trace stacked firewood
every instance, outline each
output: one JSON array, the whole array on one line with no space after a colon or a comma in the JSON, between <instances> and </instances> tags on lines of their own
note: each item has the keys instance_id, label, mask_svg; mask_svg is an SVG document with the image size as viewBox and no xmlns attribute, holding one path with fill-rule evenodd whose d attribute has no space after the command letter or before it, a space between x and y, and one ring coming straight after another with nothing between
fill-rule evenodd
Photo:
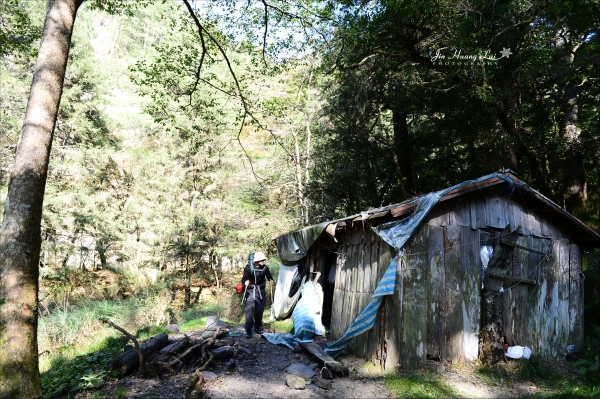
<instances>
[{"instance_id":1,"label":"stacked firewood","mask_svg":"<svg viewBox=\"0 0 600 399\"><path fill-rule=\"evenodd\" d=\"M164 333L153 336L140 345L135 337L122 328L107 320L101 320L120 331L133 342L134 347L130 347L112 364L112 369L118 371L120 377L126 376L137 369L142 377L166 372L177 373L199 369L201 371L205 370L211 363L216 353L231 357L233 353L232 345L233 341L220 339L228 335L229 329L221 327L214 329L209 328L197 335L191 335L179 334L182 338L169 340L169 336ZM217 348L225 348L217 352Z\"/></svg>"}]
</instances>

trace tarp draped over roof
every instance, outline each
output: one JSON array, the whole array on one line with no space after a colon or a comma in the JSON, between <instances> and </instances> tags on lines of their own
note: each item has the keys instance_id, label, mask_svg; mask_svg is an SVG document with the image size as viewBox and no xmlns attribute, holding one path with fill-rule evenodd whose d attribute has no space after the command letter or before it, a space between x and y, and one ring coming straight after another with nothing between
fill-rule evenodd
<instances>
[{"instance_id":1,"label":"tarp draped over roof","mask_svg":"<svg viewBox=\"0 0 600 399\"><path fill-rule=\"evenodd\" d=\"M292 266L297 265L300 260L305 257L310 247L317 239L330 223L331 222L323 222L323 223L315 225L299 230L283 235L277 238L276 241L278 252L282 264L286 266Z\"/></svg>"},{"instance_id":2,"label":"tarp draped over roof","mask_svg":"<svg viewBox=\"0 0 600 399\"><path fill-rule=\"evenodd\" d=\"M495 173L475 180L464 182L446 189L420 197L419 202L413 213L404 219L387 223L374 228L373 229L384 241L397 250L399 255L402 256L402 248L423 220L443 195L459 187L483 181L495 176L504 179L511 185L518 184L503 174ZM352 339L373 327L376 315L383 300L383 296L392 294L395 290L397 263L398 256L392 261L382 279L379 283L372 297L370 302L340 339L327 347L325 351L333 357L337 356L341 351Z\"/></svg>"}]
</instances>

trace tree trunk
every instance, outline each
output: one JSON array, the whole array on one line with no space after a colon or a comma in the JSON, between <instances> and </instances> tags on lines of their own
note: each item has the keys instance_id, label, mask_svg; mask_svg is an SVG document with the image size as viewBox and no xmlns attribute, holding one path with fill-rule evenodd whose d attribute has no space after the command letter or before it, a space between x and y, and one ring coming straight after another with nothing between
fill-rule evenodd
<instances>
[{"instance_id":1,"label":"tree trunk","mask_svg":"<svg viewBox=\"0 0 600 399\"><path fill-rule=\"evenodd\" d=\"M585 207L585 177L583 163L583 149L580 136L581 132L579 125L579 113L577 99L577 88L571 77L573 61L579 45L574 44L570 34L569 27L565 26L557 32L555 41L556 47L559 52L559 71L563 71L565 85L560 104L561 117L559 121L559 133L565 145L563 164L563 174L562 178L564 205L568 212L577 213Z\"/></svg>"},{"instance_id":2,"label":"tree trunk","mask_svg":"<svg viewBox=\"0 0 600 399\"><path fill-rule=\"evenodd\" d=\"M399 176L399 186L393 196L402 195L396 200L402 200L407 198L411 195L415 195L415 188L412 173L411 146L410 146L406 112L394 108L392 111L393 115L394 139L394 154Z\"/></svg>"},{"instance_id":3,"label":"tree trunk","mask_svg":"<svg viewBox=\"0 0 600 399\"><path fill-rule=\"evenodd\" d=\"M563 116L560 122L560 134L565 143L565 147L563 166L563 175L564 205L567 211L575 214L582 210L585 206L585 177L583 163L583 150L580 137L581 132L578 126L579 115L577 101L577 89L572 83L568 83L561 101L561 108Z\"/></svg>"},{"instance_id":4,"label":"tree trunk","mask_svg":"<svg viewBox=\"0 0 600 399\"><path fill-rule=\"evenodd\" d=\"M0 398L34 398L42 395L40 375L38 365L37 327L38 307L38 267L41 244L41 218L50 151L63 85L73 27L77 10L83 0L49 0L42 38L23 125L8 189L4 218L0 231L0 348Z\"/></svg>"}]
</instances>

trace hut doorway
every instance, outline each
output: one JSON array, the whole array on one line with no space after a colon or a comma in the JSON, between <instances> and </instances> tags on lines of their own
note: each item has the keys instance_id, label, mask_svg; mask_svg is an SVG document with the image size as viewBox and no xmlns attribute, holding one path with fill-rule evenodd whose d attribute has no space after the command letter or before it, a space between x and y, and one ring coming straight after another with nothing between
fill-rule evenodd
<instances>
[{"instance_id":1,"label":"hut doorway","mask_svg":"<svg viewBox=\"0 0 600 399\"><path fill-rule=\"evenodd\" d=\"M329 250L323 250L321 254L321 259L323 259L323 299L322 316L321 320L326 329L329 330L331 325L332 311L333 297L335 285L336 271L337 254Z\"/></svg>"}]
</instances>

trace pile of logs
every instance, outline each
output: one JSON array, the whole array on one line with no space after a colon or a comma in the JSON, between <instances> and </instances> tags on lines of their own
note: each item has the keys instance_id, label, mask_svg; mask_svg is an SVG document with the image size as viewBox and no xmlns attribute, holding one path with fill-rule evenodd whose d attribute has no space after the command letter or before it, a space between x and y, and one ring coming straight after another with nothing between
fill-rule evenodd
<instances>
[{"instance_id":1,"label":"pile of logs","mask_svg":"<svg viewBox=\"0 0 600 399\"><path fill-rule=\"evenodd\" d=\"M225 356L232 355L227 349L220 351L214 350L223 347L231 347L232 341L224 340L216 341L217 339L227 337L229 330L220 326L208 327L202 334L189 336L183 335L183 339L170 341L166 333L161 333L150 338L140 345L135 337L122 328L105 319L100 320L110 325L125 335L135 345L124 352L112 365L112 369L118 371L120 377L127 375L138 369L141 376L155 375L164 372L176 373L192 369L203 371L211 364L216 353L223 352Z\"/></svg>"}]
</instances>

